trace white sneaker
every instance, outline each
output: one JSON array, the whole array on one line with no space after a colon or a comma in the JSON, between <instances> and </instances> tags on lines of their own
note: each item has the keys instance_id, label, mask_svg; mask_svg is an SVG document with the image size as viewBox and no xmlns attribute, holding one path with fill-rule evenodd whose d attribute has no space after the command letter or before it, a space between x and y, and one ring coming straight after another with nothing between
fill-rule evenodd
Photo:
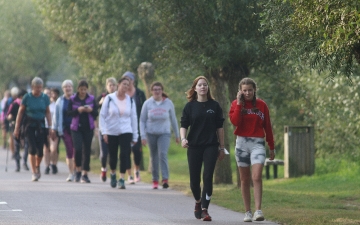
<instances>
[{"instance_id":1,"label":"white sneaker","mask_svg":"<svg viewBox=\"0 0 360 225\"><path fill-rule=\"evenodd\" d=\"M254 214L253 220L256 221L264 221L264 219L265 219L263 214L261 210L256 210Z\"/></svg>"},{"instance_id":2,"label":"white sneaker","mask_svg":"<svg viewBox=\"0 0 360 225\"><path fill-rule=\"evenodd\" d=\"M248 211L245 213L244 222L252 222L252 212L251 211Z\"/></svg>"},{"instance_id":3,"label":"white sneaker","mask_svg":"<svg viewBox=\"0 0 360 225\"><path fill-rule=\"evenodd\" d=\"M73 174L69 174L69 175L66 180L68 182L72 182L74 179L74 175Z\"/></svg>"}]
</instances>

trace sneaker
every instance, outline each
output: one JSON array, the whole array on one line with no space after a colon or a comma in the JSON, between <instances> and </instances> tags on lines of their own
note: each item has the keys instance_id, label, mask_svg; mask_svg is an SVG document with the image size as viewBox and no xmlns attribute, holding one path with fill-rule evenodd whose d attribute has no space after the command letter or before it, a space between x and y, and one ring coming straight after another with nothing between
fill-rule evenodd
<instances>
[{"instance_id":1,"label":"sneaker","mask_svg":"<svg viewBox=\"0 0 360 225\"><path fill-rule=\"evenodd\" d=\"M116 174L110 174L111 181L110 182L111 187L114 188L116 187L117 182L116 178ZM106 171L105 172L106 174Z\"/></svg>"},{"instance_id":2,"label":"sneaker","mask_svg":"<svg viewBox=\"0 0 360 225\"><path fill-rule=\"evenodd\" d=\"M28 167L27 163L23 163L23 169L27 171L29 171L29 167Z\"/></svg>"},{"instance_id":3,"label":"sneaker","mask_svg":"<svg viewBox=\"0 0 360 225\"><path fill-rule=\"evenodd\" d=\"M75 180L76 182L80 182L81 176L81 172L75 172Z\"/></svg>"},{"instance_id":4,"label":"sneaker","mask_svg":"<svg viewBox=\"0 0 360 225\"><path fill-rule=\"evenodd\" d=\"M135 179L135 182L140 182L141 180L140 176L140 172L139 171L135 171L134 175Z\"/></svg>"},{"instance_id":5,"label":"sneaker","mask_svg":"<svg viewBox=\"0 0 360 225\"><path fill-rule=\"evenodd\" d=\"M16 166L15 172L20 172L20 163L18 162L17 161Z\"/></svg>"},{"instance_id":6,"label":"sneaker","mask_svg":"<svg viewBox=\"0 0 360 225\"><path fill-rule=\"evenodd\" d=\"M82 175L81 179L81 183L91 183L87 175L87 174L83 175Z\"/></svg>"},{"instance_id":7,"label":"sneaker","mask_svg":"<svg viewBox=\"0 0 360 225\"><path fill-rule=\"evenodd\" d=\"M212 221L211 217L208 213L207 209L202 209L201 216L201 220L206 221Z\"/></svg>"},{"instance_id":8,"label":"sneaker","mask_svg":"<svg viewBox=\"0 0 360 225\"><path fill-rule=\"evenodd\" d=\"M102 170L101 173L100 177L103 182L106 182L107 177L107 173L106 169L104 170Z\"/></svg>"},{"instance_id":9,"label":"sneaker","mask_svg":"<svg viewBox=\"0 0 360 225\"><path fill-rule=\"evenodd\" d=\"M68 182L72 182L74 179L74 175L73 174L69 174L66 180Z\"/></svg>"},{"instance_id":10,"label":"sneaker","mask_svg":"<svg viewBox=\"0 0 360 225\"><path fill-rule=\"evenodd\" d=\"M128 179L128 183L131 184L135 184L134 178L131 176L129 176Z\"/></svg>"},{"instance_id":11,"label":"sneaker","mask_svg":"<svg viewBox=\"0 0 360 225\"><path fill-rule=\"evenodd\" d=\"M201 213L202 211L201 206L201 202L197 203L195 203L195 205L194 214L197 219L201 219Z\"/></svg>"},{"instance_id":12,"label":"sneaker","mask_svg":"<svg viewBox=\"0 0 360 225\"><path fill-rule=\"evenodd\" d=\"M52 164L51 166L52 172L52 174L57 174L58 173L58 169L57 166Z\"/></svg>"},{"instance_id":13,"label":"sneaker","mask_svg":"<svg viewBox=\"0 0 360 225\"><path fill-rule=\"evenodd\" d=\"M48 165L45 170L44 174L49 174L50 170L50 167Z\"/></svg>"},{"instance_id":14,"label":"sneaker","mask_svg":"<svg viewBox=\"0 0 360 225\"><path fill-rule=\"evenodd\" d=\"M121 189L125 189L125 180L122 178L120 178L118 182L118 188Z\"/></svg>"},{"instance_id":15,"label":"sneaker","mask_svg":"<svg viewBox=\"0 0 360 225\"><path fill-rule=\"evenodd\" d=\"M36 167L37 172L36 173L36 174L38 181L41 177L40 166Z\"/></svg>"},{"instance_id":16,"label":"sneaker","mask_svg":"<svg viewBox=\"0 0 360 225\"><path fill-rule=\"evenodd\" d=\"M167 189L169 187L168 182L167 178L166 180L165 178L162 182L162 185L164 189Z\"/></svg>"},{"instance_id":17,"label":"sneaker","mask_svg":"<svg viewBox=\"0 0 360 225\"><path fill-rule=\"evenodd\" d=\"M32 176L32 181L38 181L38 179L36 173L33 173Z\"/></svg>"},{"instance_id":18,"label":"sneaker","mask_svg":"<svg viewBox=\"0 0 360 225\"><path fill-rule=\"evenodd\" d=\"M264 219L265 219L263 214L261 210L256 210L254 214L253 219L255 221L264 221Z\"/></svg>"},{"instance_id":19,"label":"sneaker","mask_svg":"<svg viewBox=\"0 0 360 225\"><path fill-rule=\"evenodd\" d=\"M247 222L252 222L252 212L251 211L247 211L245 214L244 220L242 221Z\"/></svg>"},{"instance_id":20,"label":"sneaker","mask_svg":"<svg viewBox=\"0 0 360 225\"><path fill-rule=\"evenodd\" d=\"M153 189L158 189L158 181L153 181Z\"/></svg>"}]
</instances>

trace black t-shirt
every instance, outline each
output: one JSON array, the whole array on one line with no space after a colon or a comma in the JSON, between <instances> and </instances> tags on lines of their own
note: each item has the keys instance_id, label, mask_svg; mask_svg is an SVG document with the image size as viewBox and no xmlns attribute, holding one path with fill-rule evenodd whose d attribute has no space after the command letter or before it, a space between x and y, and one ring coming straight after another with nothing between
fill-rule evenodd
<instances>
[{"instance_id":1,"label":"black t-shirt","mask_svg":"<svg viewBox=\"0 0 360 225\"><path fill-rule=\"evenodd\" d=\"M187 129L190 125L190 130L187 136L188 144L190 147L195 146L200 146L219 145L217 134L217 129L223 127L224 118L222 110L219 104L214 100L210 100L203 102L193 101L189 102L185 105L181 119L181 127Z\"/></svg>"}]
</instances>

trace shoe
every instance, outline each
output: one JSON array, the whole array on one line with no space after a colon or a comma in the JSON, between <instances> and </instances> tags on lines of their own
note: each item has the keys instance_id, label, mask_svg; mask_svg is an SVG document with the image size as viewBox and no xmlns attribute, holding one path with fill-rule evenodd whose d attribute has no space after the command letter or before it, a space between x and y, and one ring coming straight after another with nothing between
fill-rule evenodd
<instances>
[{"instance_id":1,"label":"shoe","mask_svg":"<svg viewBox=\"0 0 360 225\"><path fill-rule=\"evenodd\" d=\"M75 180L76 182L80 182L81 176L81 172L75 172Z\"/></svg>"},{"instance_id":2,"label":"shoe","mask_svg":"<svg viewBox=\"0 0 360 225\"><path fill-rule=\"evenodd\" d=\"M16 166L15 172L20 172L20 163L18 162L17 161Z\"/></svg>"},{"instance_id":3,"label":"shoe","mask_svg":"<svg viewBox=\"0 0 360 225\"><path fill-rule=\"evenodd\" d=\"M201 202L197 203L195 203L194 216L195 214L196 219L201 219L201 213L202 211L201 206Z\"/></svg>"},{"instance_id":4,"label":"shoe","mask_svg":"<svg viewBox=\"0 0 360 225\"><path fill-rule=\"evenodd\" d=\"M105 170L102 169L100 177L103 182L106 182L107 177L107 173L106 175L107 172L105 168Z\"/></svg>"},{"instance_id":5,"label":"shoe","mask_svg":"<svg viewBox=\"0 0 360 225\"><path fill-rule=\"evenodd\" d=\"M141 180L140 176L140 172L139 171L135 171L134 175L135 179L135 182L140 182Z\"/></svg>"},{"instance_id":6,"label":"shoe","mask_svg":"<svg viewBox=\"0 0 360 225\"><path fill-rule=\"evenodd\" d=\"M153 189L158 189L158 181L153 181Z\"/></svg>"},{"instance_id":7,"label":"shoe","mask_svg":"<svg viewBox=\"0 0 360 225\"><path fill-rule=\"evenodd\" d=\"M91 183L87 175L87 174L83 175L82 175L81 179L81 183Z\"/></svg>"},{"instance_id":8,"label":"shoe","mask_svg":"<svg viewBox=\"0 0 360 225\"><path fill-rule=\"evenodd\" d=\"M74 175L73 174L69 174L67 179L65 180L68 182L72 182L74 179Z\"/></svg>"},{"instance_id":9,"label":"shoe","mask_svg":"<svg viewBox=\"0 0 360 225\"><path fill-rule=\"evenodd\" d=\"M201 213L201 220L206 221L212 221L211 217L208 213L207 209L203 209Z\"/></svg>"},{"instance_id":10,"label":"shoe","mask_svg":"<svg viewBox=\"0 0 360 225\"><path fill-rule=\"evenodd\" d=\"M252 212L251 211L247 211L245 214L244 220L242 221L247 222L252 222Z\"/></svg>"},{"instance_id":11,"label":"shoe","mask_svg":"<svg viewBox=\"0 0 360 225\"><path fill-rule=\"evenodd\" d=\"M256 210L254 214L253 219L255 221L264 221L264 219L265 219L263 214L261 210Z\"/></svg>"},{"instance_id":12,"label":"shoe","mask_svg":"<svg viewBox=\"0 0 360 225\"><path fill-rule=\"evenodd\" d=\"M51 166L52 172L52 174L57 174L58 173L58 169L57 166L52 164Z\"/></svg>"},{"instance_id":13,"label":"shoe","mask_svg":"<svg viewBox=\"0 0 360 225\"><path fill-rule=\"evenodd\" d=\"M38 179L36 173L32 174L32 181L38 181Z\"/></svg>"},{"instance_id":14,"label":"shoe","mask_svg":"<svg viewBox=\"0 0 360 225\"><path fill-rule=\"evenodd\" d=\"M118 188L121 189L125 189L125 180L122 178L120 178L118 182Z\"/></svg>"},{"instance_id":15,"label":"shoe","mask_svg":"<svg viewBox=\"0 0 360 225\"><path fill-rule=\"evenodd\" d=\"M129 176L128 179L128 183L131 184L135 184L134 178L131 176Z\"/></svg>"},{"instance_id":16,"label":"shoe","mask_svg":"<svg viewBox=\"0 0 360 225\"><path fill-rule=\"evenodd\" d=\"M50 170L50 167L48 165L45 170L44 174L49 174Z\"/></svg>"},{"instance_id":17,"label":"shoe","mask_svg":"<svg viewBox=\"0 0 360 225\"><path fill-rule=\"evenodd\" d=\"M38 181L41 177L40 166L36 167L37 172L36 173L36 174Z\"/></svg>"},{"instance_id":18,"label":"shoe","mask_svg":"<svg viewBox=\"0 0 360 225\"><path fill-rule=\"evenodd\" d=\"M27 163L23 163L23 169L27 171L29 171L29 167L28 167Z\"/></svg>"},{"instance_id":19,"label":"shoe","mask_svg":"<svg viewBox=\"0 0 360 225\"><path fill-rule=\"evenodd\" d=\"M110 184L112 188L115 188L117 184L116 175L117 174L110 174L110 179L111 177Z\"/></svg>"},{"instance_id":20,"label":"shoe","mask_svg":"<svg viewBox=\"0 0 360 225\"><path fill-rule=\"evenodd\" d=\"M169 187L168 182L167 178L166 180L165 178L162 182L163 189L167 189Z\"/></svg>"}]
</instances>

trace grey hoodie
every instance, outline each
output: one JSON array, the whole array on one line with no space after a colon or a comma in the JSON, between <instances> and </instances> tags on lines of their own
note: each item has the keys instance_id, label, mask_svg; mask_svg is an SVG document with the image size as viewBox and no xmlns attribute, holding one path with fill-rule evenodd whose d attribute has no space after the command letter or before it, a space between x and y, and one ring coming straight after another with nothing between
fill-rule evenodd
<instances>
[{"instance_id":1,"label":"grey hoodie","mask_svg":"<svg viewBox=\"0 0 360 225\"><path fill-rule=\"evenodd\" d=\"M171 100L167 98L163 98L162 102L158 106L152 96L149 99L145 101L142 107L140 118L140 135L143 140L146 139L146 133L155 134L162 134L171 133L171 126L175 134L175 138L179 138L179 132L177 120L176 118L174 106Z\"/></svg>"}]
</instances>

